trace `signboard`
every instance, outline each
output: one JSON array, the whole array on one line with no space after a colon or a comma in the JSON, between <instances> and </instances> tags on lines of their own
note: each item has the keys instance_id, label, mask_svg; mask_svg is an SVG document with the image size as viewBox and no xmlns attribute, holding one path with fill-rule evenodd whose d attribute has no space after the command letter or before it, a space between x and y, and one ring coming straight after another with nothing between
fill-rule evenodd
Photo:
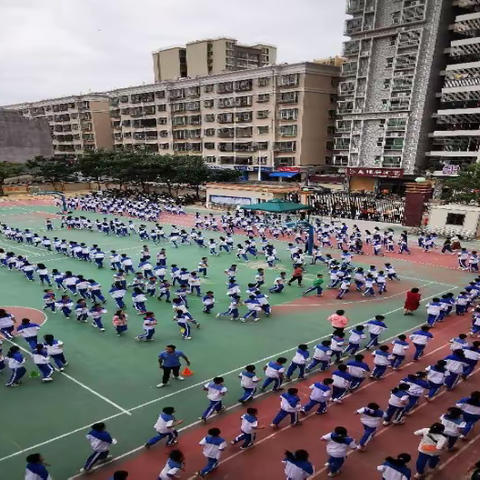
<instances>
[{"instance_id":1,"label":"signboard","mask_svg":"<svg viewBox=\"0 0 480 480\"><path fill-rule=\"evenodd\" d=\"M293 167L283 166L277 168L276 171L283 172L293 172L298 173L300 172L300 168L298 167Z\"/></svg>"},{"instance_id":2,"label":"signboard","mask_svg":"<svg viewBox=\"0 0 480 480\"><path fill-rule=\"evenodd\" d=\"M252 199L247 197L238 197L218 195L210 195L210 202L214 204L229 205L249 205L252 203Z\"/></svg>"},{"instance_id":3,"label":"signboard","mask_svg":"<svg viewBox=\"0 0 480 480\"><path fill-rule=\"evenodd\" d=\"M457 165L447 164L449 165L444 165L442 169L442 174L445 175L458 175L460 168L460 167L461 166Z\"/></svg>"},{"instance_id":4,"label":"signboard","mask_svg":"<svg viewBox=\"0 0 480 480\"><path fill-rule=\"evenodd\" d=\"M239 166L237 165L233 167L236 170L241 171L258 172L259 168L260 167L254 166ZM273 167L266 167L262 166L261 168L261 172L271 172L273 171Z\"/></svg>"},{"instance_id":5,"label":"signboard","mask_svg":"<svg viewBox=\"0 0 480 480\"><path fill-rule=\"evenodd\" d=\"M248 171L255 172L259 171L257 166L247 166L219 165L207 165L208 168L216 170L217 169L234 169L238 171ZM271 172L274 170L273 167L262 166L261 168L261 172Z\"/></svg>"},{"instance_id":6,"label":"signboard","mask_svg":"<svg viewBox=\"0 0 480 480\"><path fill-rule=\"evenodd\" d=\"M378 168L358 167L352 168L348 167L347 170L347 175L350 176L371 177L384 178L403 178L403 169L393 168Z\"/></svg>"}]
</instances>

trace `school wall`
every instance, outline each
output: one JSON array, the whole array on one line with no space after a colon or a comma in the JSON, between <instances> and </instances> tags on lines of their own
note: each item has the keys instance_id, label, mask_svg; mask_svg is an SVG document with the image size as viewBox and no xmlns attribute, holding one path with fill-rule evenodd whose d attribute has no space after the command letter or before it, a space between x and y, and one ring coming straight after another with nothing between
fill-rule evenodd
<instances>
[{"instance_id":1,"label":"school wall","mask_svg":"<svg viewBox=\"0 0 480 480\"><path fill-rule=\"evenodd\" d=\"M206 201L206 207L210 208L215 205L230 204L235 207L237 205L248 205L262 202L269 201L275 198L284 198L284 193L274 193L258 191L244 190L240 188L235 190L218 188L207 188ZM211 198L213 197L225 197L223 204L220 198ZM232 198L238 199L236 203Z\"/></svg>"},{"instance_id":2,"label":"school wall","mask_svg":"<svg viewBox=\"0 0 480 480\"><path fill-rule=\"evenodd\" d=\"M439 227L446 227L461 234L462 231L469 230L476 233L475 234L476 239L480 237L480 208L468 207L460 205L450 205L446 206L438 207L433 206L429 215L429 219L428 226L432 228ZM465 215L465 220L463 226L458 226L447 224L447 217L449 213Z\"/></svg>"}]
</instances>

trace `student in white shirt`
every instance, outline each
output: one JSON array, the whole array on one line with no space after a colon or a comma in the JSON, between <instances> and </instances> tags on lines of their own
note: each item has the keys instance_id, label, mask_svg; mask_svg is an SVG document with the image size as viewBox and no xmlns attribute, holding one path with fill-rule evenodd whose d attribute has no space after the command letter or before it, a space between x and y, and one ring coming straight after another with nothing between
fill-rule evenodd
<instances>
[{"instance_id":1,"label":"student in white shirt","mask_svg":"<svg viewBox=\"0 0 480 480\"><path fill-rule=\"evenodd\" d=\"M207 397L209 401L209 404L207 408L199 419L206 423L209 416L215 412L219 413L225 409L222 402L224 397L228 390L224 385L224 381L223 377L215 377L212 381L204 385L203 389L207 392Z\"/></svg>"},{"instance_id":2,"label":"student in white shirt","mask_svg":"<svg viewBox=\"0 0 480 480\"><path fill-rule=\"evenodd\" d=\"M352 437L348 436L348 433L345 427L338 426L331 432L321 437L321 439L327 442L326 450L329 457L327 464L329 471L329 476L335 476L339 474L340 470L344 463L349 449L356 449L357 445Z\"/></svg>"},{"instance_id":3,"label":"student in white shirt","mask_svg":"<svg viewBox=\"0 0 480 480\"><path fill-rule=\"evenodd\" d=\"M426 468L435 469L438 465L440 461L440 456L447 443L447 438L444 434L445 426L440 423L435 423L429 428L425 428L415 431L414 435L422 437L418 449L419 452L416 464L417 473L414 478L422 478L425 474Z\"/></svg>"},{"instance_id":4,"label":"student in white shirt","mask_svg":"<svg viewBox=\"0 0 480 480\"><path fill-rule=\"evenodd\" d=\"M220 436L221 432L219 428L212 428L208 430L208 435L198 443L203 446L203 454L207 459L207 465L202 470L197 472L197 476L204 478L217 467L222 453L227 447L226 441Z\"/></svg>"},{"instance_id":5,"label":"student in white shirt","mask_svg":"<svg viewBox=\"0 0 480 480\"><path fill-rule=\"evenodd\" d=\"M288 480L303 480L311 477L315 473L315 468L309 460L309 455L307 451L303 450L298 450L293 453L289 451L285 451L285 458L281 461L285 466L284 473Z\"/></svg>"},{"instance_id":6,"label":"student in white shirt","mask_svg":"<svg viewBox=\"0 0 480 480\"><path fill-rule=\"evenodd\" d=\"M378 427L380 426L385 415L384 411L380 409L379 405L375 403L370 403L365 407L363 407L355 411L355 413L361 415L360 420L364 428L364 434L360 440L357 449L363 451L366 449L366 445L373 437L377 431Z\"/></svg>"},{"instance_id":7,"label":"student in white shirt","mask_svg":"<svg viewBox=\"0 0 480 480\"><path fill-rule=\"evenodd\" d=\"M154 428L157 434L148 441L145 445L147 449L164 438L167 438L166 446L172 446L177 443L178 433L175 427L183 422L183 420L178 420L174 417L175 409L172 407L164 407L155 424Z\"/></svg>"},{"instance_id":8,"label":"student in white shirt","mask_svg":"<svg viewBox=\"0 0 480 480\"><path fill-rule=\"evenodd\" d=\"M411 470L406 465L411 461L411 455L407 453L402 453L395 458L391 457L387 457L382 465L377 466L378 471L382 472L382 480L410 480L411 476Z\"/></svg>"},{"instance_id":9,"label":"student in white shirt","mask_svg":"<svg viewBox=\"0 0 480 480\"><path fill-rule=\"evenodd\" d=\"M160 473L159 472L158 480L170 480L174 478L179 478L179 473L184 470L184 466L185 460L183 453L179 450L172 450L169 455L169 457L164 467Z\"/></svg>"},{"instance_id":10,"label":"student in white shirt","mask_svg":"<svg viewBox=\"0 0 480 480\"><path fill-rule=\"evenodd\" d=\"M242 423L241 424L241 434L231 441L231 444L234 445L242 441L243 441L243 445L240 448L242 451L253 446L255 441L256 435L256 430L265 428L263 426L259 426L258 422L257 413L258 413L257 409L252 407L247 409L246 413L241 416Z\"/></svg>"}]
</instances>

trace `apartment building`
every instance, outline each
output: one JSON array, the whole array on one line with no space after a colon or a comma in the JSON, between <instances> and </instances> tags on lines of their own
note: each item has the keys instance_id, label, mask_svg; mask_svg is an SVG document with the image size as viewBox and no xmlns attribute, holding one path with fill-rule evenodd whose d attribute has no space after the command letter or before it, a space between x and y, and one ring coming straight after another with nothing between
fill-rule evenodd
<instances>
[{"instance_id":1,"label":"apartment building","mask_svg":"<svg viewBox=\"0 0 480 480\"><path fill-rule=\"evenodd\" d=\"M200 76L223 73L229 71L236 71L260 67L276 63L276 47L262 44L250 45L239 44L236 39L225 37L220 38L206 39L187 43L185 47L175 47L163 49L153 52L153 58L155 82L160 82L166 80L175 80L186 77L194 78Z\"/></svg>"},{"instance_id":2,"label":"apartment building","mask_svg":"<svg viewBox=\"0 0 480 480\"><path fill-rule=\"evenodd\" d=\"M349 176L351 188L368 190L389 185L401 184L402 178L412 179L423 170L429 143L428 137L431 127L431 116L435 110L435 94L438 90L439 74L444 62L443 53L447 45L449 18L452 8L452 0L348 0L346 13L352 16L345 22L345 35L351 39L344 43L343 55L346 60L342 67L342 78L339 90L334 151L332 165L344 169Z\"/></svg>"},{"instance_id":3,"label":"apartment building","mask_svg":"<svg viewBox=\"0 0 480 480\"><path fill-rule=\"evenodd\" d=\"M281 167L293 174L309 166L318 166L330 161L333 138L336 95L340 67L308 63L264 67L176 81L167 81L154 84L121 89L111 92L110 110L115 149L142 150L167 154L183 154L202 155L212 168L228 168L252 172L262 171L265 175Z\"/></svg>"},{"instance_id":4,"label":"apartment building","mask_svg":"<svg viewBox=\"0 0 480 480\"><path fill-rule=\"evenodd\" d=\"M29 103L10 105L2 107L3 109L19 111L24 117L46 119L50 126L54 155L72 159L88 152L103 148L110 150L113 146L113 141L109 110L109 97L105 94L90 94L84 95L64 97Z\"/></svg>"},{"instance_id":5,"label":"apartment building","mask_svg":"<svg viewBox=\"0 0 480 480\"><path fill-rule=\"evenodd\" d=\"M445 176L455 175L464 167L480 161L480 0L459 0L453 3L454 18L449 29L449 45L445 50L447 65L441 73L442 80L442 88L437 94L440 103L438 109L434 114L435 125L430 135L432 142L430 151L427 155L429 159L428 166L436 175Z\"/></svg>"}]
</instances>

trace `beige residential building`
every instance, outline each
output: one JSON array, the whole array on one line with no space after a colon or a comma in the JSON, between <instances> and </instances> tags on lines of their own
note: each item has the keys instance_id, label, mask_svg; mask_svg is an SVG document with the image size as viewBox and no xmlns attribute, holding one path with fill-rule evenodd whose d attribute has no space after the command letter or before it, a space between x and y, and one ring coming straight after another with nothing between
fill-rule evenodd
<instances>
[{"instance_id":1,"label":"beige residential building","mask_svg":"<svg viewBox=\"0 0 480 480\"><path fill-rule=\"evenodd\" d=\"M43 118L47 120L50 126L54 153L55 155L70 158L75 158L87 152L103 148L112 149L113 141L109 109L109 97L105 94L89 94L84 95L64 97L28 103L9 105L1 108L18 111L27 118Z\"/></svg>"},{"instance_id":2,"label":"beige residential building","mask_svg":"<svg viewBox=\"0 0 480 480\"><path fill-rule=\"evenodd\" d=\"M276 64L276 46L258 44L254 45L242 45L236 39L225 37L220 38L206 39L187 43L186 47L172 47L153 52L155 82L160 82L166 80L174 80L186 77L194 78L201 76L216 74L231 71L236 71Z\"/></svg>"},{"instance_id":3,"label":"beige residential building","mask_svg":"<svg viewBox=\"0 0 480 480\"><path fill-rule=\"evenodd\" d=\"M340 67L345 63L346 59L342 57L337 55L338 56L329 57L321 59L316 59L312 62L317 63L327 65L332 65Z\"/></svg>"},{"instance_id":4,"label":"beige residential building","mask_svg":"<svg viewBox=\"0 0 480 480\"><path fill-rule=\"evenodd\" d=\"M340 67L310 63L298 63L264 67L201 77L121 89L111 92L111 112L115 149L142 150L167 154L185 154L202 155L213 168L229 168L253 172L259 168L266 173L281 167L291 167L293 171L309 166L317 166L329 163L333 146L336 97Z\"/></svg>"}]
</instances>

